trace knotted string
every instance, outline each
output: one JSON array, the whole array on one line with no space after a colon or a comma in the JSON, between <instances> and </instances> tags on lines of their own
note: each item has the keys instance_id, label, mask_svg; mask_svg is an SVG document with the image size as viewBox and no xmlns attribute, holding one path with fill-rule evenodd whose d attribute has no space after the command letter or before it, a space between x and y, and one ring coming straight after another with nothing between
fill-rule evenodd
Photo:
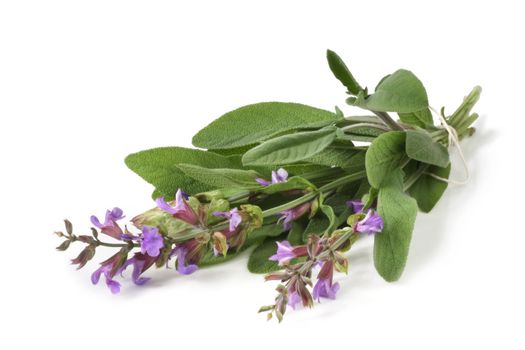
<instances>
[{"instance_id":1,"label":"knotted string","mask_svg":"<svg viewBox=\"0 0 525 350\"><path fill-rule=\"evenodd\" d=\"M432 173L428 173L426 174L436 179L450 184L459 185L464 185L468 183L470 176L468 166L464 155L460 145L459 138L457 132L453 127L448 124L446 120L442 114L437 112L434 108L430 107L428 108L439 117L442 126L446 131L448 135L448 140L449 146L456 146L465 172L465 180L456 180L444 178Z\"/></svg>"}]
</instances>

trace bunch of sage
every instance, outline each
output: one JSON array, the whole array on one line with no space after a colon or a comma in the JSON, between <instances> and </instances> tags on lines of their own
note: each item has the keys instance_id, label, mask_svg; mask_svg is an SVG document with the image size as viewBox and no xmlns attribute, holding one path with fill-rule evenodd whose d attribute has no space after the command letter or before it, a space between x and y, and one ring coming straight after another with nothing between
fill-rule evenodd
<instances>
[{"instance_id":1,"label":"bunch of sage","mask_svg":"<svg viewBox=\"0 0 525 350\"><path fill-rule=\"evenodd\" d=\"M266 273L266 280L279 280L275 302L260 309L281 320L288 306L312 306L314 301L323 298L334 299L340 286L332 281L334 272L348 272L348 251L359 237L374 235L373 257L377 272L388 282L399 279L406 264L414 224L418 210L426 213L432 210L448 186L451 167L449 148L475 131L471 126L479 116L471 111L482 90L476 86L452 114L446 115L443 107L439 113L430 108L426 90L420 80L410 71L401 69L382 78L372 93L359 84L338 55L328 50L327 55L330 70L348 91L347 104L364 109L363 115L345 116L339 108L332 112L296 103L268 102L248 105L224 114L193 136L193 144L197 149L170 147L151 149L129 155L125 161L128 167L156 188L152 194L156 207L132 218L133 230L118 223L125 216L119 207L106 211L104 220L91 216L91 234L75 235L71 222L65 221L65 232L55 232L65 239L57 249L66 251L72 242L79 241L87 245L72 262L80 268L92 259L100 246L116 248L116 253L101 263L90 278L95 285L102 276L112 293L118 293L122 285L115 278L131 266L133 282L140 286L149 280L142 274L152 266L165 267L173 260L179 274L190 274L202 267L224 262L249 249L248 269L255 273ZM99 232L114 241L101 241Z\"/></svg>"}]
</instances>

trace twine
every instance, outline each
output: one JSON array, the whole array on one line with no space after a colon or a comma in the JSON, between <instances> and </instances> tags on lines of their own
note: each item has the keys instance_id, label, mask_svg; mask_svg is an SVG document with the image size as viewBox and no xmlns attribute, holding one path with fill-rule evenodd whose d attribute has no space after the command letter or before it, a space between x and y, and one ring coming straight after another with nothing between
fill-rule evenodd
<instances>
[{"instance_id":1,"label":"twine","mask_svg":"<svg viewBox=\"0 0 525 350\"><path fill-rule=\"evenodd\" d=\"M451 126L447 122L445 118L442 114L437 112L434 108L430 107L429 108L432 112L438 116L442 126L446 131L448 135L448 139L449 147L456 146L465 172L465 180L456 180L444 178L432 173L428 173L426 174L438 180L445 182L449 184L460 185L464 185L468 183L470 176L469 169L465 157L461 148L458 135L456 130Z\"/></svg>"}]
</instances>

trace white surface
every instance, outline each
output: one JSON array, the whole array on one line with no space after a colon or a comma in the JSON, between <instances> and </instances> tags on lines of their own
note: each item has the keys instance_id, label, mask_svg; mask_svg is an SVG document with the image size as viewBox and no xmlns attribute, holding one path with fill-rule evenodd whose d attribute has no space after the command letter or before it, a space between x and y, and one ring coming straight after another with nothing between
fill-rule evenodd
<instances>
[{"instance_id":1,"label":"white surface","mask_svg":"<svg viewBox=\"0 0 525 350\"><path fill-rule=\"evenodd\" d=\"M1 159L2 275L0 345L2 349L42 348L83 349L126 347L160 348L215 347L318 347L411 349L458 348L523 348L524 272L523 188L521 170L523 163L523 41L524 23L516 1L429 2L373 1L324 1L312 6L305 1L234 2L230 1L103 1L1 1L0 6L0 81ZM350 275L337 277L342 286L337 302L324 302L313 309L287 313L284 323L268 322L255 310L273 300L275 285L245 270L246 257L184 277L164 270L148 271L153 283L138 289L125 280L121 295L111 295L104 285L92 286L88 277L97 264L92 263L78 273L68 262L79 250L78 246L63 254L53 249L60 241L52 234L67 216L78 230L89 229L89 214L102 215L106 208L120 205L130 216L150 207L150 187L123 165L125 154L164 145L190 146L191 135L218 116L241 105L272 100L300 102L331 110L336 104L344 108L344 89L331 75L324 60L327 47L339 52L359 80L372 88L382 76L402 67L413 70L425 83L433 106L453 110L476 83L485 90L476 109L481 115L476 136L463 144L473 178L467 186L451 188L432 214L419 216L406 272L399 282L387 285L375 273L371 257L371 241L361 242L351 253Z\"/></svg>"}]
</instances>

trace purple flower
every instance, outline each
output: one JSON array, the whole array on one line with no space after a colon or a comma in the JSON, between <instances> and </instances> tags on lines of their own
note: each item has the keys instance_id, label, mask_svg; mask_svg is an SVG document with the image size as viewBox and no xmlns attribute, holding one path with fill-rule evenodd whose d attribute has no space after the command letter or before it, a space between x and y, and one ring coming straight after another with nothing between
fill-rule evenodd
<instances>
[{"instance_id":1,"label":"purple flower","mask_svg":"<svg viewBox=\"0 0 525 350\"><path fill-rule=\"evenodd\" d=\"M288 296L288 305L294 309L295 311L297 304L302 303L302 299L299 294L295 291L289 291Z\"/></svg>"},{"instance_id":2,"label":"purple flower","mask_svg":"<svg viewBox=\"0 0 525 350\"><path fill-rule=\"evenodd\" d=\"M376 211L372 209L368 209L366 214L364 218L356 223L354 228L355 232L372 234L382 231L384 226L384 222L380 215ZM354 213L362 213L364 205L361 201L348 201L347 205L353 209Z\"/></svg>"},{"instance_id":3,"label":"purple flower","mask_svg":"<svg viewBox=\"0 0 525 350\"><path fill-rule=\"evenodd\" d=\"M176 193L175 206L173 207L165 201L164 197L157 198L156 203L159 208L171 214L175 217L188 223L194 225L198 222L198 218L192 208L190 207L185 198L185 194L179 189Z\"/></svg>"},{"instance_id":4,"label":"purple flower","mask_svg":"<svg viewBox=\"0 0 525 350\"><path fill-rule=\"evenodd\" d=\"M358 222L355 228L356 232L372 234L382 231L384 226L384 221L378 213L370 209L364 218Z\"/></svg>"},{"instance_id":5,"label":"purple flower","mask_svg":"<svg viewBox=\"0 0 525 350\"><path fill-rule=\"evenodd\" d=\"M257 182L263 186L268 186L272 184L281 183L287 181L288 177L288 173L285 169L281 168L280 168L276 171L272 171L272 176L271 174L272 179L271 182L268 181L262 178L256 178L256 182Z\"/></svg>"},{"instance_id":6,"label":"purple flower","mask_svg":"<svg viewBox=\"0 0 525 350\"><path fill-rule=\"evenodd\" d=\"M112 269L112 265L102 265L101 267L94 272L91 276L91 280L93 284L97 284L99 281L101 274L104 274L106 280L106 284L110 290L113 294L116 294L120 292L120 283L112 279L110 272Z\"/></svg>"},{"instance_id":7,"label":"purple flower","mask_svg":"<svg viewBox=\"0 0 525 350\"><path fill-rule=\"evenodd\" d=\"M122 230L116 222L124 217L123 212L120 208L116 207L111 210L106 210L105 220L103 225L96 216L92 215L91 217L91 221L93 225L101 230L101 232L106 234L116 239L120 239L121 234L123 233Z\"/></svg>"},{"instance_id":8,"label":"purple flower","mask_svg":"<svg viewBox=\"0 0 525 350\"><path fill-rule=\"evenodd\" d=\"M230 233L235 231L236 229L242 221L242 217L237 207L227 212L214 212L213 215L217 217L221 217L225 218L229 220L229 229Z\"/></svg>"},{"instance_id":9,"label":"purple flower","mask_svg":"<svg viewBox=\"0 0 525 350\"><path fill-rule=\"evenodd\" d=\"M160 254L160 250L164 247L164 240L162 236L159 232L158 228L145 226L142 228L141 247L141 252L150 256L151 257L156 257Z\"/></svg>"},{"instance_id":10,"label":"purple flower","mask_svg":"<svg viewBox=\"0 0 525 350\"><path fill-rule=\"evenodd\" d=\"M331 299L336 299L336 294L340 288L339 283L332 284L332 281L325 279L319 279L315 285L313 289L313 298L319 302L321 297Z\"/></svg>"},{"instance_id":11,"label":"purple flower","mask_svg":"<svg viewBox=\"0 0 525 350\"><path fill-rule=\"evenodd\" d=\"M128 259L124 264L119 270L118 273L122 275L126 268L131 265L133 266L132 277L133 282L137 285L143 285L151 279L148 277L141 277L140 275L150 267L151 267L156 260L156 258L150 256L142 253L136 253L133 258Z\"/></svg>"},{"instance_id":12,"label":"purple flower","mask_svg":"<svg viewBox=\"0 0 525 350\"><path fill-rule=\"evenodd\" d=\"M177 246L172 252L172 256L173 254L177 255L177 265L176 269L180 274L187 275L191 274L197 270L198 266L194 264L187 264L186 258L187 252L188 254L187 248L182 246Z\"/></svg>"},{"instance_id":13,"label":"purple flower","mask_svg":"<svg viewBox=\"0 0 525 350\"><path fill-rule=\"evenodd\" d=\"M276 254L269 257L269 260L273 261L277 261L280 265L282 265L288 262L292 259L296 257L294 253L294 247L287 241L285 240L280 242L276 241L277 246L277 250Z\"/></svg>"},{"instance_id":14,"label":"purple flower","mask_svg":"<svg viewBox=\"0 0 525 350\"><path fill-rule=\"evenodd\" d=\"M310 210L311 205L310 201L306 203L302 204L294 208L283 211L281 214L282 215L278 221L279 222L283 221L284 230L288 232L291 228L291 223L302 216L307 212Z\"/></svg>"},{"instance_id":15,"label":"purple flower","mask_svg":"<svg viewBox=\"0 0 525 350\"><path fill-rule=\"evenodd\" d=\"M91 276L91 280L93 284L97 284L99 281L102 274L105 276L106 284L112 293L116 294L120 292L120 285L117 281L113 280L114 275L121 264L121 253L119 252L111 257L101 264L102 265L99 269L95 270Z\"/></svg>"},{"instance_id":16,"label":"purple flower","mask_svg":"<svg viewBox=\"0 0 525 350\"><path fill-rule=\"evenodd\" d=\"M335 299L336 295L340 287L338 283L333 284L333 270L334 264L332 260L324 262L318 275L318 279L313 289L313 298L319 301L322 296L322 298Z\"/></svg>"}]
</instances>

